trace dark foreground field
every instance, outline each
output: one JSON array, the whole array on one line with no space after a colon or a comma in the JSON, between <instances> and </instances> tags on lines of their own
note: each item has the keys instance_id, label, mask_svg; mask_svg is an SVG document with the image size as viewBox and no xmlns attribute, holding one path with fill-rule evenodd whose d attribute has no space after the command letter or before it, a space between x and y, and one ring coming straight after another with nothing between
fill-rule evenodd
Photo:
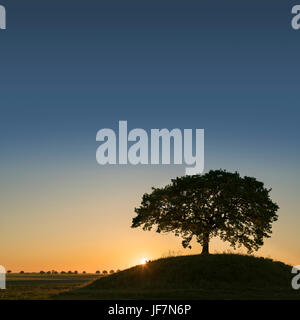
<instances>
[{"instance_id":1,"label":"dark foreground field","mask_svg":"<svg viewBox=\"0 0 300 320\"><path fill-rule=\"evenodd\" d=\"M50 275L28 274L8 275L7 290L0 290L0 299L115 299L300 299L300 290L296 291L291 288L291 267L280 262L275 262L270 259L258 258L250 256L227 254L218 254L206 256L197 255L174 257L161 259L141 265L104 277L100 277L96 275Z\"/></svg>"},{"instance_id":2,"label":"dark foreground field","mask_svg":"<svg viewBox=\"0 0 300 320\"><path fill-rule=\"evenodd\" d=\"M50 275L46 274L43 275L30 273L26 274L9 274L7 277L7 290L0 290L0 300L3 299L50 299L58 293L74 289L89 283L99 278L100 277L96 275L84 274L71 275L73 274L54 275Z\"/></svg>"},{"instance_id":3,"label":"dark foreground field","mask_svg":"<svg viewBox=\"0 0 300 320\"><path fill-rule=\"evenodd\" d=\"M57 295L55 299L300 299L300 290L296 291L291 288L291 267L280 262L275 262L270 259L259 258L250 256L227 254L217 254L206 256L199 255L175 257L156 260L145 265L140 265L97 280L87 286Z\"/></svg>"}]
</instances>

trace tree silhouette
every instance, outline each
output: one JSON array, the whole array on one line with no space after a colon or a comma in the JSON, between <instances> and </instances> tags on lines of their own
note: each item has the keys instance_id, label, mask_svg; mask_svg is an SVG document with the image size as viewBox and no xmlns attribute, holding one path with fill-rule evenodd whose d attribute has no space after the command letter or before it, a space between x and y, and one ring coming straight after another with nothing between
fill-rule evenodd
<instances>
[{"instance_id":1,"label":"tree silhouette","mask_svg":"<svg viewBox=\"0 0 300 320\"><path fill-rule=\"evenodd\" d=\"M8 275L9 274L13 272L10 270L7 271Z\"/></svg>"},{"instance_id":2,"label":"tree silhouette","mask_svg":"<svg viewBox=\"0 0 300 320\"><path fill-rule=\"evenodd\" d=\"M98 270L97 269L96 274L100 274L100 271Z\"/></svg>"},{"instance_id":3,"label":"tree silhouette","mask_svg":"<svg viewBox=\"0 0 300 320\"><path fill-rule=\"evenodd\" d=\"M107 275L108 273L105 269L102 273L103 275Z\"/></svg>"},{"instance_id":4,"label":"tree silhouette","mask_svg":"<svg viewBox=\"0 0 300 320\"><path fill-rule=\"evenodd\" d=\"M223 170L212 170L204 175L186 176L174 179L172 183L163 188L152 188L152 193L143 195L140 207L135 209L137 215L132 222L132 228L143 226L143 230L151 230L154 226L157 232L174 232L176 236L183 236L182 246L191 248L190 243L194 236L202 246L202 254L209 254L209 242L212 237L218 236L224 241L228 241L233 248L245 246L250 254L264 244L262 239L270 237L272 223L278 219L276 212L279 208L277 204L272 202L269 195L270 189L266 189L263 183L251 177L241 177L238 172L232 173Z\"/></svg>"},{"instance_id":5,"label":"tree silhouette","mask_svg":"<svg viewBox=\"0 0 300 320\"><path fill-rule=\"evenodd\" d=\"M109 274L110 272L110 274L114 274L114 270L110 270Z\"/></svg>"}]
</instances>

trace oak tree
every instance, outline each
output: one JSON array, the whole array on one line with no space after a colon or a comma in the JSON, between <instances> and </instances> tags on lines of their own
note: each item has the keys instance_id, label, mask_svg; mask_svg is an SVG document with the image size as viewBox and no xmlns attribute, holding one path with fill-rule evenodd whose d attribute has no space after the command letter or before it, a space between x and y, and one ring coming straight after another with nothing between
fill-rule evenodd
<instances>
[{"instance_id":1,"label":"oak tree","mask_svg":"<svg viewBox=\"0 0 300 320\"><path fill-rule=\"evenodd\" d=\"M145 230L150 230L154 227L157 232L172 232L183 238L182 244L184 248L191 248L191 240L195 237L196 241L202 245L202 254L209 254L209 242L211 238L218 237L224 241L228 241L233 248L244 246L250 253L259 249L263 244L264 238L270 237L272 224L278 217L276 213L279 208L270 198L270 189L265 188L263 183L252 177L241 177L238 172L231 173L224 170L212 170L206 174L180 177L172 180L171 184L161 188L152 188L152 193L143 195L140 207L135 209L137 216L133 218L132 228L141 227Z\"/></svg>"}]
</instances>

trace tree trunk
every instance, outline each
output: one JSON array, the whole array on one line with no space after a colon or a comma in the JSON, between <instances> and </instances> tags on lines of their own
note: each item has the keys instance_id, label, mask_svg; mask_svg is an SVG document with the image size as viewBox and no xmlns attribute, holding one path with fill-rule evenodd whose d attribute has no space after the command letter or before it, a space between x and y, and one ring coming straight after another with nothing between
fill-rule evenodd
<instances>
[{"instance_id":1,"label":"tree trunk","mask_svg":"<svg viewBox=\"0 0 300 320\"><path fill-rule=\"evenodd\" d=\"M209 253L209 234L205 234L204 237L202 249L202 253L200 254L204 255L208 255Z\"/></svg>"}]
</instances>

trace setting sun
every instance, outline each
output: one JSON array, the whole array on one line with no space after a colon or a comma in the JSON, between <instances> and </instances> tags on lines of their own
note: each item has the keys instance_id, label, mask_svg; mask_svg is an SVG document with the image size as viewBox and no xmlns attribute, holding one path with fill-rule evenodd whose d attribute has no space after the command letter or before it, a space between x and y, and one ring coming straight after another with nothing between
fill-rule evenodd
<instances>
[{"instance_id":1,"label":"setting sun","mask_svg":"<svg viewBox=\"0 0 300 320\"><path fill-rule=\"evenodd\" d=\"M147 258L143 258L140 260L140 264L144 265L145 264L146 264L148 259Z\"/></svg>"}]
</instances>

